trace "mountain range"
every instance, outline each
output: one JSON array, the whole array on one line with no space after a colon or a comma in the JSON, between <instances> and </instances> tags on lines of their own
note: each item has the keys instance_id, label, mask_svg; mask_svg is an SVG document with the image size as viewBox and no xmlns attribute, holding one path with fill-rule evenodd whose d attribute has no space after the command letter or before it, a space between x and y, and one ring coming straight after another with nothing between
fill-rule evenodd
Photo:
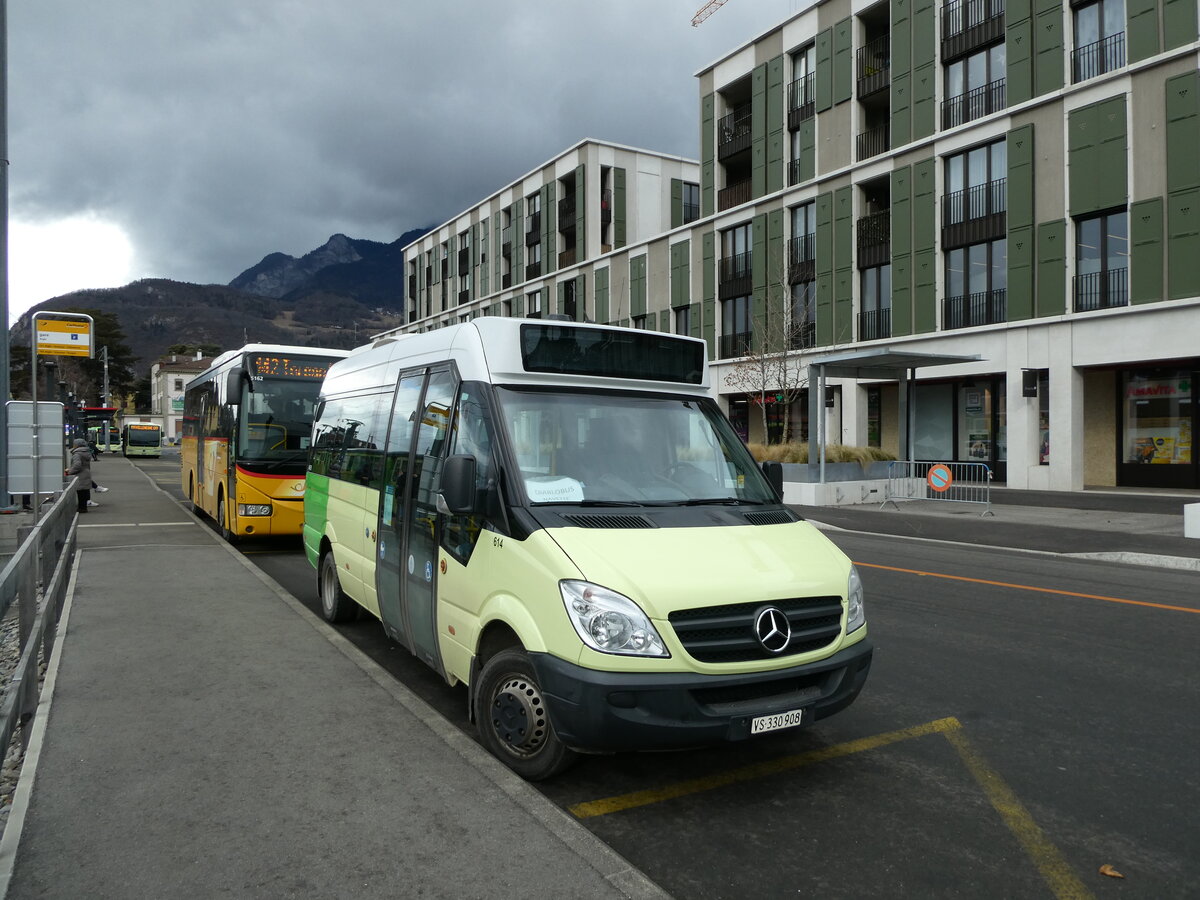
<instances>
[{"instance_id":1,"label":"mountain range","mask_svg":"<svg viewBox=\"0 0 1200 900\"><path fill-rule=\"evenodd\" d=\"M333 234L325 244L298 258L284 253L273 252L226 284L201 285L164 279L144 279L116 288L80 290L39 303L20 317L10 330L11 345L29 345L32 314L43 309L93 308L116 315L133 355L138 358L136 375L146 375L152 363L164 355L166 348L176 344L213 345L229 350L250 342L273 343L348 349L365 342L371 335L404 323L404 285L402 248L424 234L427 229L414 229L388 244Z\"/></svg>"}]
</instances>

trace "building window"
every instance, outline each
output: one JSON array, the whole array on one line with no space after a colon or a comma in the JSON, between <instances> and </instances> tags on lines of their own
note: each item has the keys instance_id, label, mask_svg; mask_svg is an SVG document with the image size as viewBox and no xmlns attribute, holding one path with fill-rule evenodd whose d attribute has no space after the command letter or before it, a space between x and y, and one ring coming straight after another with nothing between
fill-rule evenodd
<instances>
[{"instance_id":1,"label":"building window","mask_svg":"<svg viewBox=\"0 0 1200 900\"><path fill-rule=\"evenodd\" d=\"M998 239L946 251L943 314L943 328L951 329L1006 322L1007 239Z\"/></svg>"},{"instance_id":2,"label":"building window","mask_svg":"<svg viewBox=\"0 0 1200 900\"><path fill-rule=\"evenodd\" d=\"M798 128L801 122L812 118L815 114L815 75L816 65L814 44L800 50L792 55L792 79L788 91L788 127L794 130Z\"/></svg>"},{"instance_id":3,"label":"building window","mask_svg":"<svg viewBox=\"0 0 1200 900\"><path fill-rule=\"evenodd\" d=\"M947 64L945 71L945 99L942 107L943 115L942 128L951 128L1004 109L1006 101L1006 45L1002 42Z\"/></svg>"},{"instance_id":4,"label":"building window","mask_svg":"<svg viewBox=\"0 0 1200 900\"><path fill-rule=\"evenodd\" d=\"M745 355L749 352L752 334L751 313L751 297L747 294L723 300L721 305L722 325L722 332L720 340L720 358L732 358Z\"/></svg>"},{"instance_id":5,"label":"building window","mask_svg":"<svg viewBox=\"0 0 1200 900\"><path fill-rule=\"evenodd\" d=\"M578 320L577 309L577 288L576 281L573 279L563 283L563 298L564 304L563 313L572 320Z\"/></svg>"},{"instance_id":6,"label":"building window","mask_svg":"<svg viewBox=\"0 0 1200 900\"><path fill-rule=\"evenodd\" d=\"M891 263L861 270L861 310L859 316L859 340L874 340L891 336L890 318L891 308Z\"/></svg>"},{"instance_id":7,"label":"building window","mask_svg":"<svg viewBox=\"0 0 1200 900\"><path fill-rule=\"evenodd\" d=\"M974 237L978 240L979 235L947 233L956 225L982 220L1006 212L1007 145L1005 140L1001 140L945 158L945 192L943 200L943 245L968 242ZM996 222L1000 233L1005 232L1005 222Z\"/></svg>"},{"instance_id":8,"label":"building window","mask_svg":"<svg viewBox=\"0 0 1200 900\"><path fill-rule=\"evenodd\" d=\"M1192 374L1190 369L1155 369L1121 372L1122 402L1122 459L1124 463L1187 466L1192 464L1194 397Z\"/></svg>"},{"instance_id":9,"label":"building window","mask_svg":"<svg viewBox=\"0 0 1200 900\"><path fill-rule=\"evenodd\" d=\"M878 385L866 387L867 407L867 445L871 447L881 447L882 427L882 417L881 412L882 406L881 389Z\"/></svg>"},{"instance_id":10,"label":"building window","mask_svg":"<svg viewBox=\"0 0 1200 900\"><path fill-rule=\"evenodd\" d=\"M700 187L698 183L684 182L682 186L683 225L694 221L700 217Z\"/></svg>"},{"instance_id":11,"label":"building window","mask_svg":"<svg viewBox=\"0 0 1200 900\"><path fill-rule=\"evenodd\" d=\"M719 278L721 299L749 293L751 289L752 272L751 265L751 225L747 223L721 232L721 253Z\"/></svg>"},{"instance_id":12,"label":"building window","mask_svg":"<svg viewBox=\"0 0 1200 900\"><path fill-rule=\"evenodd\" d=\"M179 378L175 378L173 384L173 391L184 391L184 386L183 379Z\"/></svg>"},{"instance_id":13,"label":"building window","mask_svg":"<svg viewBox=\"0 0 1200 900\"><path fill-rule=\"evenodd\" d=\"M1076 221L1076 272L1074 280L1074 308L1075 312L1125 306L1129 303L1128 286L1128 215L1125 209Z\"/></svg>"},{"instance_id":14,"label":"building window","mask_svg":"<svg viewBox=\"0 0 1200 900\"><path fill-rule=\"evenodd\" d=\"M674 322L674 333L681 335L690 335L692 319L690 306L677 307L673 312Z\"/></svg>"},{"instance_id":15,"label":"building window","mask_svg":"<svg viewBox=\"0 0 1200 900\"><path fill-rule=\"evenodd\" d=\"M531 318L540 318L542 315L542 290L537 290L531 292L526 295L526 317Z\"/></svg>"},{"instance_id":16,"label":"building window","mask_svg":"<svg viewBox=\"0 0 1200 900\"><path fill-rule=\"evenodd\" d=\"M1073 10L1074 22L1074 49L1072 53L1072 81L1077 82L1096 77L1125 65L1125 0L1097 0L1077 7Z\"/></svg>"},{"instance_id":17,"label":"building window","mask_svg":"<svg viewBox=\"0 0 1200 900\"><path fill-rule=\"evenodd\" d=\"M811 348L815 346L816 294L816 283L813 279L792 283L789 309L788 340L789 348L795 350Z\"/></svg>"}]
</instances>

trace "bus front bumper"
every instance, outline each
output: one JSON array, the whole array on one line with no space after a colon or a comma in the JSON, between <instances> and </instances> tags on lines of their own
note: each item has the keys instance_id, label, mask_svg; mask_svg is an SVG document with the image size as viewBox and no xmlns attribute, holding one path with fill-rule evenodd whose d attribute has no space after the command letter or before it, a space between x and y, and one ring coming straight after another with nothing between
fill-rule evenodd
<instances>
[{"instance_id":1,"label":"bus front bumper","mask_svg":"<svg viewBox=\"0 0 1200 900\"><path fill-rule=\"evenodd\" d=\"M800 723L804 726L842 710L856 698L866 681L874 647L865 639L823 660L774 671L738 675L615 673L587 669L546 654L530 654L557 736L570 747L587 752L684 748L751 738L753 719L804 710Z\"/></svg>"}]
</instances>

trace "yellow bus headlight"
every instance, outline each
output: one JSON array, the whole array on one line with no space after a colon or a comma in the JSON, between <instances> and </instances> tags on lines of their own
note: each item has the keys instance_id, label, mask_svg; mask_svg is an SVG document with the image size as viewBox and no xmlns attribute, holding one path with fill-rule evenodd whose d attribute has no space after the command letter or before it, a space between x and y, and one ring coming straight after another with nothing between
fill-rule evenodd
<instances>
[{"instance_id":1,"label":"yellow bus headlight","mask_svg":"<svg viewBox=\"0 0 1200 900\"><path fill-rule=\"evenodd\" d=\"M238 504L237 510L239 516L269 516L273 513L271 504Z\"/></svg>"}]
</instances>

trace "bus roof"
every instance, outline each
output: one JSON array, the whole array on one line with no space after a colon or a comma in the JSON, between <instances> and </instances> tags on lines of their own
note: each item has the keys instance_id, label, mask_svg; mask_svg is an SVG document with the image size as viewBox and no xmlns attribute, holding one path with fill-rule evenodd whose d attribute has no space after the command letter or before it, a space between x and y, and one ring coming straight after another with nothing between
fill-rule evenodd
<instances>
[{"instance_id":1,"label":"bus roof","mask_svg":"<svg viewBox=\"0 0 1200 900\"><path fill-rule=\"evenodd\" d=\"M343 358L349 355L351 351L314 347L307 347L287 345L251 343L235 350L226 351L213 360L209 367L191 378L188 384L204 380L250 353L263 353L275 355L284 354L312 357Z\"/></svg>"},{"instance_id":2,"label":"bus roof","mask_svg":"<svg viewBox=\"0 0 1200 900\"><path fill-rule=\"evenodd\" d=\"M401 369L454 359L463 380L513 385L576 386L622 390L652 390L707 395L709 388L706 343L698 338L652 331L548 319L521 319L505 317L485 317L423 333L387 336L352 351L346 359L334 364L327 375L323 394L366 390L381 384L393 384Z\"/></svg>"}]
</instances>

